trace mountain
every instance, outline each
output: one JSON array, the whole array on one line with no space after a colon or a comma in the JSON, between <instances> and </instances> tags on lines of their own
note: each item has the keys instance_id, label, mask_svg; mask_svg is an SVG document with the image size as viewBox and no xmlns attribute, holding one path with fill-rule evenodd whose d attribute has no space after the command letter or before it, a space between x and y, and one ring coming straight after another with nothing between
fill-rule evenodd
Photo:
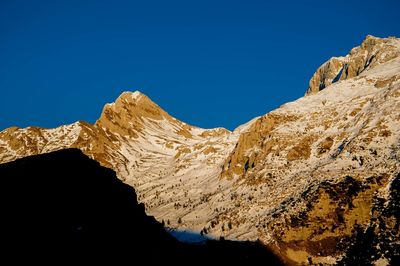
<instances>
[{"instance_id":1,"label":"mountain","mask_svg":"<svg viewBox=\"0 0 400 266\"><path fill-rule=\"evenodd\" d=\"M0 132L0 162L8 162L28 155L44 153L71 147L78 148L104 166L114 169L121 180L135 188L139 201L144 203L147 213L172 228L201 232L211 237L241 240L260 240L289 264L343 264L367 262L378 264L396 264L400 257L399 233L399 215L398 188L400 168L400 40L394 37L382 38L368 36L359 47L353 48L347 56L332 58L322 65L312 77L305 96L251 121L231 132L223 128L203 129L184 123L172 117L140 92L125 92L114 103L106 105L98 121L94 124L79 122L54 129L31 127L23 129L13 127Z\"/></svg>"},{"instance_id":2,"label":"mountain","mask_svg":"<svg viewBox=\"0 0 400 266\"><path fill-rule=\"evenodd\" d=\"M143 204L138 204L134 189L120 181L112 170L101 166L95 161L90 159L77 149L67 149L46 154L32 156L0 165L2 218L0 222L0 228L2 247L2 258L6 263L8 255L14 264L26 262L49 263L53 264L60 260L71 263L85 262L94 263L102 263L109 261L116 265L138 265L144 262L150 264L186 265L193 261L211 261L221 263L256 263L262 261L268 265L281 265L276 257L264 247L257 243L207 240L203 245L192 245L181 243L165 231L164 227L153 218L146 215ZM231 254L227 258L226 253Z\"/></svg>"},{"instance_id":3,"label":"mountain","mask_svg":"<svg viewBox=\"0 0 400 266\"><path fill-rule=\"evenodd\" d=\"M383 39L368 35L361 45L352 49L349 54L344 57L333 57L322 65L311 78L306 95L314 94L322 90L328 86L338 81L345 80L359 76L365 71L374 67L385 63L400 56L400 52L398 46L398 39L394 37L385 38Z\"/></svg>"}]
</instances>

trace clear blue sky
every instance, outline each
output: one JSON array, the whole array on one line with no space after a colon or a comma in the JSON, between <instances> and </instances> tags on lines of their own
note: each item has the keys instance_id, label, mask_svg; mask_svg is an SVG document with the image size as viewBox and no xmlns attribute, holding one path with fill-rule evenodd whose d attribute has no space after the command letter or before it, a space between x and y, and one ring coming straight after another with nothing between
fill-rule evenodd
<instances>
[{"instance_id":1,"label":"clear blue sky","mask_svg":"<svg viewBox=\"0 0 400 266\"><path fill-rule=\"evenodd\" d=\"M360 44L367 34L383 37L390 36L400 36L400 24L399 19L400 1L322 1L266 1L248 0L154 1L150 0L132 1L34 1L0 0L0 130L13 125L24 127L31 125L52 127L80 120L94 122L99 116L104 104L113 101L124 90L141 90L172 115L188 123L207 128L221 126L232 129L256 116L264 114L289 101L295 100L304 94L311 76L318 66L332 56L345 55L353 47Z\"/></svg>"}]
</instances>

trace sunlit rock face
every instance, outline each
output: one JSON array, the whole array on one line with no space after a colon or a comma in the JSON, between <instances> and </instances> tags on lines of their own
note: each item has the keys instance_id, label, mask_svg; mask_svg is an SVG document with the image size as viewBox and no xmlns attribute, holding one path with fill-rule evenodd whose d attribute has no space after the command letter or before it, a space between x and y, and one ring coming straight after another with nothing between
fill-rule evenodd
<instances>
[{"instance_id":1,"label":"sunlit rock face","mask_svg":"<svg viewBox=\"0 0 400 266\"><path fill-rule=\"evenodd\" d=\"M115 170L119 178L136 189L139 201L144 203L146 212L170 227L193 231L212 237L242 240L259 240L273 249L288 263L298 264L319 263L326 264L363 262L367 255L370 263L394 263L398 257L397 185L400 168L400 40L394 37L382 38L367 36L360 46L352 49L348 55L331 59L320 67L313 76L305 96L240 126L232 132L222 128L204 129L189 125L174 118L140 92L125 92L113 103L106 105L98 121L94 124L79 122L54 129L31 127L25 129L9 128L0 133L0 162L7 162L29 155L76 147L105 166ZM376 244L363 253L356 254L367 238Z\"/></svg>"},{"instance_id":2,"label":"sunlit rock face","mask_svg":"<svg viewBox=\"0 0 400 266\"><path fill-rule=\"evenodd\" d=\"M348 55L344 57L333 57L323 64L316 72L310 80L306 95L310 95L319 92L333 83L343 80L349 79L358 76L367 70L376 67L400 56L399 40L395 37L383 38L379 38L369 35L368 35L361 45L352 49Z\"/></svg>"}]
</instances>

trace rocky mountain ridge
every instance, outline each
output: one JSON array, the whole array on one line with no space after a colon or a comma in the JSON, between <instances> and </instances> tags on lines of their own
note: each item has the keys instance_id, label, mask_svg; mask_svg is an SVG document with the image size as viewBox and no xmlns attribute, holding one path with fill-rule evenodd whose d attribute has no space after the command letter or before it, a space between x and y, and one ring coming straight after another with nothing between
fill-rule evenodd
<instances>
[{"instance_id":1,"label":"rocky mountain ridge","mask_svg":"<svg viewBox=\"0 0 400 266\"><path fill-rule=\"evenodd\" d=\"M310 80L306 95L314 94L322 90L328 86L338 81L353 78L360 75L364 71L373 68L378 65L385 63L400 56L400 51L398 47L398 39L394 37L382 38L378 38L371 35L368 35L361 45L352 49L346 57L333 57L323 64L315 73Z\"/></svg>"},{"instance_id":2,"label":"rocky mountain ridge","mask_svg":"<svg viewBox=\"0 0 400 266\"><path fill-rule=\"evenodd\" d=\"M25 129L9 128L0 133L0 161L5 162L29 155L43 153L75 146L102 164L115 170L119 178L136 189L139 201L145 204L147 213L166 223L169 227L200 232L209 236L243 240L259 240L273 249L289 264L315 263L332 264L364 259L353 254L362 243L362 235L374 240L380 247L372 246L368 260L372 263L394 263L399 257L399 221L396 215L399 207L397 199L400 164L400 40L396 38L379 38L368 36L359 47L353 48L347 57L333 58L322 65L311 79L306 96L255 119L231 132L222 128L207 130L188 125L172 117L140 92L125 92L112 104L106 105L98 121L92 125L82 121L55 129L31 127Z\"/></svg>"}]
</instances>

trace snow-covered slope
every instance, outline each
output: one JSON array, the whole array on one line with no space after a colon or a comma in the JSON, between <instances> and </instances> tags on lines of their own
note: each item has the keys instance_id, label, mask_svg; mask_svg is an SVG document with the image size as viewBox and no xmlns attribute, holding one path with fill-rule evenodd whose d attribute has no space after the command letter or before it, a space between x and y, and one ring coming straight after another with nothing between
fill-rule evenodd
<instances>
[{"instance_id":1,"label":"snow-covered slope","mask_svg":"<svg viewBox=\"0 0 400 266\"><path fill-rule=\"evenodd\" d=\"M232 133L223 128L203 129L188 125L172 117L142 93L136 92L124 92L114 103L106 104L98 121L93 125L83 122L79 122L54 129L45 129L34 127L23 129L12 127L0 133L0 140L1 162L6 162L29 155L48 152L70 147L77 147L103 165L115 169L120 179L135 187L139 200L145 204L147 213L154 216L160 221L164 220L170 227L186 228L200 232L206 223L210 221L217 214L216 207L223 207L224 203L220 198L222 192L231 186L232 181L220 180L219 176L223 162L235 145L239 133Z\"/></svg>"},{"instance_id":2,"label":"snow-covered slope","mask_svg":"<svg viewBox=\"0 0 400 266\"><path fill-rule=\"evenodd\" d=\"M384 39L368 36L360 46L355 48L345 57L331 59L321 67L311 79L307 96L286 104L264 116L258 117L230 132L223 128L203 129L188 125L172 117L140 92L125 92L113 103L106 105L98 121L94 124L79 122L54 129L31 127L25 129L9 128L0 133L0 162L6 162L24 156L76 146L103 165L113 168L124 182L135 187L139 201L145 203L146 212L172 228L201 232L209 236L245 240L260 240L271 247L288 263L317 263L330 264L340 261L351 264L356 255L360 237L373 237L368 253L368 261L392 262L400 251L400 245L394 240L399 238L398 191L400 164L400 40L392 37Z\"/></svg>"},{"instance_id":3,"label":"snow-covered slope","mask_svg":"<svg viewBox=\"0 0 400 266\"><path fill-rule=\"evenodd\" d=\"M252 230L266 243L274 243L283 255L290 260L300 263L307 263L309 257L314 263L334 263L344 254L348 247L345 243L339 248L339 244L355 237L354 230L359 227L361 231L378 227L372 222L375 218L374 213L379 201L389 202L389 193L397 193L392 184L399 178L400 162L400 58L396 58L367 71L355 78L341 81L329 86L319 93L286 104L280 108L260 118L245 132L240 135L237 145L225 162L222 176L234 180L239 192L231 208L225 212L224 217L219 224L229 221L244 221L242 226L253 224ZM381 244L381 254L394 251L393 246ZM234 204L240 205L240 211L233 207ZM399 237L398 230L393 237ZM393 243L393 238L385 241Z\"/></svg>"}]
</instances>

